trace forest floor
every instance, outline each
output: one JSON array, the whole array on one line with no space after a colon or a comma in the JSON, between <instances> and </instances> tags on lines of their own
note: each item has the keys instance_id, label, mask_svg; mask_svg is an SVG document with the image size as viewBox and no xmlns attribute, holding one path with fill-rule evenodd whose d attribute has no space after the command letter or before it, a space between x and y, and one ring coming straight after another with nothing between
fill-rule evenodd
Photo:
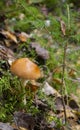
<instances>
[{"instance_id":1,"label":"forest floor","mask_svg":"<svg viewBox=\"0 0 80 130\"><path fill-rule=\"evenodd\" d=\"M11 2L4 6L7 8L7 11L1 10L0 17L0 130L80 130L80 8L76 9L70 5L66 4L65 5L64 11L60 10L60 14L53 10L49 8L46 4L18 2L17 5L13 5ZM22 59L27 58L34 64L38 67L41 75L36 81L30 80L36 76L37 72L32 71L29 75L24 88L23 80L16 73L12 73L11 66L17 62L17 59ZM26 67L23 65L21 61L20 66L16 65L19 72ZM26 103L23 102L24 94L25 96ZM34 66L29 66L26 68L30 69ZM9 4L11 4L11 8L9 10Z\"/></svg>"}]
</instances>

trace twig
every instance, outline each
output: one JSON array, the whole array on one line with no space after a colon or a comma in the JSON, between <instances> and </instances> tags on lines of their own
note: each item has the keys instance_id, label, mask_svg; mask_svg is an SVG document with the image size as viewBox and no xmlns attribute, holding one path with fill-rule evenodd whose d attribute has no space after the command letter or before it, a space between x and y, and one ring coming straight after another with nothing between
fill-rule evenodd
<instances>
[{"instance_id":1,"label":"twig","mask_svg":"<svg viewBox=\"0 0 80 130\"><path fill-rule=\"evenodd\" d=\"M65 43L64 50L63 58L63 62L62 75L62 84L61 91L62 95L61 93L62 97L62 99L64 111L65 123L67 122L66 109L64 98L65 90L66 90L65 86L64 82L65 84L64 80L65 82L64 78L65 74L66 63L65 65L66 57L66 53L67 47L67 43Z\"/></svg>"},{"instance_id":2,"label":"twig","mask_svg":"<svg viewBox=\"0 0 80 130\"><path fill-rule=\"evenodd\" d=\"M65 83L65 78L64 80L65 75L66 63L66 57L67 51L68 41L66 41L64 47L63 59L63 63L62 74L62 86L61 91L62 95L62 99L64 111L65 125L67 121L66 108L65 103L64 96L66 93L65 94L66 90ZM69 5L67 5L67 9L68 17L68 30L70 30L70 18ZM68 38L68 37L67 36L67 38Z\"/></svg>"}]
</instances>

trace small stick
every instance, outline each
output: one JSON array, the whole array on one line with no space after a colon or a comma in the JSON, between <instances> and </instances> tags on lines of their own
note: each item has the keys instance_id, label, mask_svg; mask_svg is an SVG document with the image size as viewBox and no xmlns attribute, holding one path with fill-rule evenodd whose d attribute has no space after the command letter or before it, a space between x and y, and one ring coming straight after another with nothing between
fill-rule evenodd
<instances>
[{"instance_id":1,"label":"small stick","mask_svg":"<svg viewBox=\"0 0 80 130\"><path fill-rule=\"evenodd\" d=\"M64 98L65 91L64 93L65 89L66 90L65 86L64 82L65 84L65 79L64 78L65 74L66 62L65 64L66 58L66 54L67 46L67 42L64 47L64 53L63 58L63 62L62 75L62 84L61 91L62 95L61 93L62 97L62 101L64 110L65 124L67 122L66 109Z\"/></svg>"}]
</instances>

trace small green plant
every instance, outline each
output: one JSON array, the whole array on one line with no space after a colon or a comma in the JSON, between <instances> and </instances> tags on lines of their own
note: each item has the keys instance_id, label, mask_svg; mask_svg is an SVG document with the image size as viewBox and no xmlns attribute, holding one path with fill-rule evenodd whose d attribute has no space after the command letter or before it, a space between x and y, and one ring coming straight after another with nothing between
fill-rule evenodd
<instances>
[{"instance_id":1,"label":"small green plant","mask_svg":"<svg viewBox=\"0 0 80 130\"><path fill-rule=\"evenodd\" d=\"M55 123L55 127L58 129L60 129L63 125L61 119L58 118L54 116L48 115L47 118L48 123L51 124L51 122L54 122Z\"/></svg>"}]
</instances>

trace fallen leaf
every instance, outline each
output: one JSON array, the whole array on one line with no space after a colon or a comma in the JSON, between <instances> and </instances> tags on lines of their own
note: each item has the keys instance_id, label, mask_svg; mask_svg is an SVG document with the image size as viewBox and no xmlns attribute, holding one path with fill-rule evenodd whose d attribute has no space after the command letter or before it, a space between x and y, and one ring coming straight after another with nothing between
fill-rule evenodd
<instances>
[{"instance_id":1,"label":"fallen leaf","mask_svg":"<svg viewBox=\"0 0 80 130\"><path fill-rule=\"evenodd\" d=\"M59 96L55 99L54 103L55 101L55 109L60 112L61 111L63 111L63 105L62 98Z\"/></svg>"},{"instance_id":2,"label":"fallen leaf","mask_svg":"<svg viewBox=\"0 0 80 130\"><path fill-rule=\"evenodd\" d=\"M39 86L38 86L30 83L26 85L26 88L31 91L34 92L36 92L38 90Z\"/></svg>"},{"instance_id":3,"label":"fallen leaf","mask_svg":"<svg viewBox=\"0 0 80 130\"><path fill-rule=\"evenodd\" d=\"M21 33L17 35L21 42L26 42L29 37L29 35L24 32L21 32Z\"/></svg>"},{"instance_id":4,"label":"fallen leaf","mask_svg":"<svg viewBox=\"0 0 80 130\"><path fill-rule=\"evenodd\" d=\"M54 102L55 102L54 107L55 105L56 112L60 113L58 115L59 118L64 117L64 110L62 97L57 97ZM66 105L65 106L66 114L67 118L76 118L76 116L73 112L72 108Z\"/></svg>"},{"instance_id":5,"label":"fallen leaf","mask_svg":"<svg viewBox=\"0 0 80 130\"><path fill-rule=\"evenodd\" d=\"M66 116L68 120L68 118L71 119L69 118L74 119L76 120L77 118L75 114L69 109L66 109ZM64 118L64 112L63 111L58 114L58 118Z\"/></svg>"},{"instance_id":6,"label":"fallen leaf","mask_svg":"<svg viewBox=\"0 0 80 130\"><path fill-rule=\"evenodd\" d=\"M39 100L36 95L34 99L34 104L36 105L39 110L46 110L44 109L48 108L48 106L45 102L44 104L44 101Z\"/></svg>"},{"instance_id":7,"label":"fallen leaf","mask_svg":"<svg viewBox=\"0 0 80 130\"><path fill-rule=\"evenodd\" d=\"M10 124L8 123L4 123L0 122L0 130L14 130Z\"/></svg>"},{"instance_id":8,"label":"fallen leaf","mask_svg":"<svg viewBox=\"0 0 80 130\"><path fill-rule=\"evenodd\" d=\"M66 108L66 114L67 118L74 118L72 119L76 118L76 116L69 107L67 110Z\"/></svg>"},{"instance_id":9,"label":"fallen leaf","mask_svg":"<svg viewBox=\"0 0 80 130\"><path fill-rule=\"evenodd\" d=\"M61 18L60 20L61 30L64 36L66 35L66 27L65 23Z\"/></svg>"},{"instance_id":10,"label":"fallen leaf","mask_svg":"<svg viewBox=\"0 0 80 130\"><path fill-rule=\"evenodd\" d=\"M11 45L10 41L8 39L4 39L4 40L6 47L10 47Z\"/></svg>"},{"instance_id":11,"label":"fallen leaf","mask_svg":"<svg viewBox=\"0 0 80 130\"><path fill-rule=\"evenodd\" d=\"M73 130L80 130L80 125L74 125L70 128Z\"/></svg>"},{"instance_id":12,"label":"fallen leaf","mask_svg":"<svg viewBox=\"0 0 80 130\"><path fill-rule=\"evenodd\" d=\"M14 117L15 125L16 123L19 128L22 127L20 128L24 128L24 130L28 129L29 130L31 129L32 130L34 127L35 122L33 121L35 120L33 116L31 114L22 112L16 112L14 113ZM21 130L22 130L23 129L21 129Z\"/></svg>"},{"instance_id":13,"label":"fallen leaf","mask_svg":"<svg viewBox=\"0 0 80 130\"><path fill-rule=\"evenodd\" d=\"M77 115L78 118L80 118L80 109L76 110L73 110L73 112L76 116Z\"/></svg>"},{"instance_id":14,"label":"fallen leaf","mask_svg":"<svg viewBox=\"0 0 80 130\"><path fill-rule=\"evenodd\" d=\"M18 43L16 36L11 32L3 30L0 32L0 33L4 34L3 35L16 43Z\"/></svg>"},{"instance_id":15,"label":"fallen leaf","mask_svg":"<svg viewBox=\"0 0 80 130\"><path fill-rule=\"evenodd\" d=\"M74 77L74 79L77 75L76 71L73 69L71 69L68 74L69 74L70 77Z\"/></svg>"},{"instance_id":16,"label":"fallen leaf","mask_svg":"<svg viewBox=\"0 0 80 130\"><path fill-rule=\"evenodd\" d=\"M55 82L57 84L62 85L62 80L58 78L53 78L53 82Z\"/></svg>"},{"instance_id":17,"label":"fallen leaf","mask_svg":"<svg viewBox=\"0 0 80 130\"><path fill-rule=\"evenodd\" d=\"M73 109L79 109L78 103L73 99L72 98L69 102L69 106Z\"/></svg>"},{"instance_id":18,"label":"fallen leaf","mask_svg":"<svg viewBox=\"0 0 80 130\"><path fill-rule=\"evenodd\" d=\"M53 95L56 96L54 95L60 96L60 95L57 90L56 90L51 86L47 83L49 82L45 82L44 87L43 86L42 91L47 95Z\"/></svg>"},{"instance_id":19,"label":"fallen leaf","mask_svg":"<svg viewBox=\"0 0 80 130\"><path fill-rule=\"evenodd\" d=\"M21 130L29 130L29 129L21 127L18 128Z\"/></svg>"},{"instance_id":20,"label":"fallen leaf","mask_svg":"<svg viewBox=\"0 0 80 130\"><path fill-rule=\"evenodd\" d=\"M10 49L1 45L0 46L0 57L3 59L7 60L10 65L11 65L14 60L16 59L14 55L14 52Z\"/></svg>"},{"instance_id":21,"label":"fallen leaf","mask_svg":"<svg viewBox=\"0 0 80 130\"><path fill-rule=\"evenodd\" d=\"M56 67L53 71L53 73L58 73L59 75L62 71L61 65L60 67Z\"/></svg>"},{"instance_id":22,"label":"fallen leaf","mask_svg":"<svg viewBox=\"0 0 80 130\"><path fill-rule=\"evenodd\" d=\"M30 44L31 48L35 49L36 52L38 56L45 60L49 59L49 53L46 49L42 48L39 44L35 43L32 43Z\"/></svg>"}]
</instances>

